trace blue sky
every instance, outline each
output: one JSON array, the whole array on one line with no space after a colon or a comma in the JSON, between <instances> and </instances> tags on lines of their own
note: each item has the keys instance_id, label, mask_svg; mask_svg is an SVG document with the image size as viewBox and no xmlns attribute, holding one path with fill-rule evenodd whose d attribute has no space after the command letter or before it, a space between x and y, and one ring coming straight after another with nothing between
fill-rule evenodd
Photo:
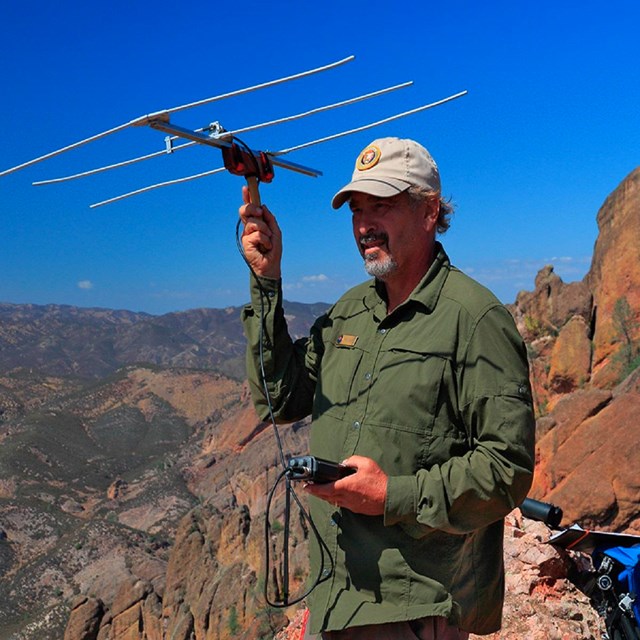
<instances>
[{"instance_id":1,"label":"blue sky","mask_svg":"<svg viewBox=\"0 0 640 640\"><path fill-rule=\"evenodd\" d=\"M171 115L173 124L194 129L216 120L229 130L289 115L413 79L412 88L297 122L249 133L242 138L255 149L276 150L371 122L467 90L459 100L378 128L290 154L287 159L324 172L316 179L277 169L273 183L261 186L262 198L278 216L285 238L284 278L286 298L304 302L331 301L365 277L352 237L348 212L331 210L330 198L349 178L357 152L374 138L390 135L417 139L430 149L440 167L444 193L457 204L452 226L442 240L454 263L511 303L520 289L533 290L536 272L550 262L565 282L581 279L588 270L597 233L596 214L606 197L640 162L640 7L636 1L584 2L349 2L204 2L51 2L6 0L0 7L0 123L0 171L149 113L297 73L355 55L355 61L320 75ZM225 173L162 189L93 210L89 204L144 186L222 166L219 150L200 147L69 183L34 187L31 182L73 173L164 149L164 133L134 127L0 179L0 202L3 238L0 256L0 302L50 304L132 309L156 314L198 307L223 307L245 303L247 274L235 245L235 224L243 179Z\"/></svg>"}]
</instances>

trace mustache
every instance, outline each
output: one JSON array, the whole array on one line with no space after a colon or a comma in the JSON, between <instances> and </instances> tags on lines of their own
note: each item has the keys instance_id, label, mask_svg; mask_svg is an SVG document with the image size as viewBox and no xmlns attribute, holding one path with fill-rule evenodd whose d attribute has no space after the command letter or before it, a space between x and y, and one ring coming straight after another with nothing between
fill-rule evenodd
<instances>
[{"instance_id":1,"label":"mustache","mask_svg":"<svg viewBox=\"0 0 640 640\"><path fill-rule=\"evenodd\" d=\"M363 235L359 235L359 242L362 246L370 243L382 241L381 242L387 243L388 239L388 235L383 232L379 233L370 233Z\"/></svg>"}]
</instances>

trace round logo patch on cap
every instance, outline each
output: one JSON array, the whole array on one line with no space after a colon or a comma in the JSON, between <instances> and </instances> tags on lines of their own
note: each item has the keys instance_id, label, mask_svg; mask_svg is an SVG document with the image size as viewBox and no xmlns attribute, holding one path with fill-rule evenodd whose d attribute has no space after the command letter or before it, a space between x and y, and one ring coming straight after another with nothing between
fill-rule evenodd
<instances>
[{"instance_id":1,"label":"round logo patch on cap","mask_svg":"<svg viewBox=\"0 0 640 640\"><path fill-rule=\"evenodd\" d=\"M381 157L381 152L378 146L372 145L363 150L358 158L356 164L357 170L364 171L372 168L378 163Z\"/></svg>"}]
</instances>

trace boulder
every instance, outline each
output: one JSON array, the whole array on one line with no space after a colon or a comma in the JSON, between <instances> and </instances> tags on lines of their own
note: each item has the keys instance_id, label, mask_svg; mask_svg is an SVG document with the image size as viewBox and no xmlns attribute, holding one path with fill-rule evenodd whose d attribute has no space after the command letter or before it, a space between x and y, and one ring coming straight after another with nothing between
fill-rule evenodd
<instances>
[{"instance_id":1,"label":"boulder","mask_svg":"<svg viewBox=\"0 0 640 640\"><path fill-rule=\"evenodd\" d=\"M71 612L64 635L64 640L97 640L100 626L104 613L104 604L98 599L85 596L80 596L73 602Z\"/></svg>"},{"instance_id":2,"label":"boulder","mask_svg":"<svg viewBox=\"0 0 640 640\"><path fill-rule=\"evenodd\" d=\"M591 344L589 332L589 327L583 317L576 315L571 318L562 328L554 345L551 356L549 375L549 388L556 393L567 393L583 387L589 379L591 366Z\"/></svg>"},{"instance_id":3,"label":"boulder","mask_svg":"<svg viewBox=\"0 0 640 640\"><path fill-rule=\"evenodd\" d=\"M640 393L632 392L616 395L604 390L592 390L572 394L563 399L550 414L556 423L537 443L536 473L530 496L553 502L563 508L567 520L580 523L584 527L603 526L612 531L640 532L640 519L637 506L640 500L640 479L637 473L637 463L640 458L640 442L637 436L637 420L640 413Z\"/></svg>"}]
</instances>

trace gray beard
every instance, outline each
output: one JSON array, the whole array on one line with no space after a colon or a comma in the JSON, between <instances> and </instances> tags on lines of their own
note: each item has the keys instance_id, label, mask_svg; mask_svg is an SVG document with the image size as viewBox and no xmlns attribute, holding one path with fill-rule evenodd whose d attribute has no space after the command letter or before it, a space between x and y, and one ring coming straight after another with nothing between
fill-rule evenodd
<instances>
[{"instance_id":1,"label":"gray beard","mask_svg":"<svg viewBox=\"0 0 640 640\"><path fill-rule=\"evenodd\" d=\"M374 277L384 281L386 277L395 271L398 265L392 257L386 256L383 258L378 258L373 256L369 259L365 258L364 266L367 273Z\"/></svg>"}]
</instances>

